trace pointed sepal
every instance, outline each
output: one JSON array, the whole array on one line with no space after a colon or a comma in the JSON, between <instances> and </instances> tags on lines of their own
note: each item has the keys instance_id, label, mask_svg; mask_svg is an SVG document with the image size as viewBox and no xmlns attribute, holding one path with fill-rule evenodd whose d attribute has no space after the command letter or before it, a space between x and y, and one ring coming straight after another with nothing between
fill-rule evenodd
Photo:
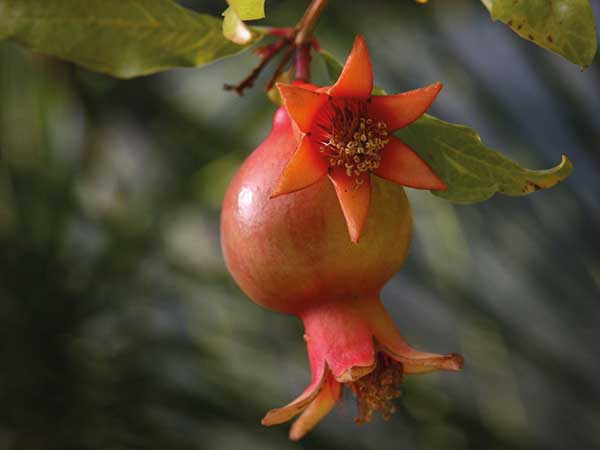
<instances>
[{"instance_id":1,"label":"pointed sepal","mask_svg":"<svg viewBox=\"0 0 600 450\"><path fill-rule=\"evenodd\" d=\"M268 411L264 418L262 419L261 424L267 426L277 425L288 421L306 409L310 403L314 401L321 391L330 372L322 360L318 371L313 371L313 375L311 383L300 396L285 406Z\"/></svg>"},{"instance_id":2,"label":"pointed sepal","mask_svg":"<svg viewBox=\"0 0 600 450\"><path fill-rule=\"evenodd\" d=\"M456 353L452 353L444 355L425 352L421 352L411 348L409 352L401 353L397 353L387 350L386 351L393 359L401 363L405 374L411 375L428 373L436 371L458 371L462 370L464 362L464 358L460 355Z\"/></svg>"},{"instance_id":3,"label":"pointed sepal","mask_svg":"<svg viewBox=\"0 0 600 450\"><path fill-rule=\"evenodd\" d=\"M368 303L361 304L365 309L363 314L369 322L377 344L377 350L385 352L393 359L401 363L405 374L422 374L440 370L447 371L460 371L463 366L463 357L457 353L440 354L418 351L409 346L378 298L374 298Z\"/></svg>"},{"instance_id":4,"label":"pointed sepal","mask_svg":"<svg viewBox=\"0 0 600 450\"><path fill-rule=\"evenodd\" d=\"M443 87L440 82L418 89L394 95L380 96L372 96L369 106L369 114L375 119L380 120L386 123L389 131L395 131L404 127L412 123L422 116L429 108Z\"/></svg>"},{"instance_id":5,"label":"pointed sepal","mask_svg":"<svg viewBox=\"0 0 600 450\"><path fill-rule=\"evenodd\" d=\"M291 440L296 441L302 438L318 424L335 406L341 395L341 384L335 381L333 377L329 375L316 398L312 401L293 424L290 430L289 436Z\"/></svg>"},{"instance_id":6,"label":"pointed sepal","mask_svg":"<svg viewBox=\"0 0 600 450\"><path fill-rule=\"evenodd\" d=\"M446 190L446 185L435 173L424 160L398 138L391 136L388 143L381 151L381 161L380 165L373 173L380 177L399 184L405 186L418 189L441 190Z\"/></svg>"},{"instance_id":7,"label":"pointed sepal","mask_svg":"<svg viewBox=\"0 0 600 450\"><path fill-rule=\"evenodd\" d=\"M358 176L358 184L357 179L354 175L348 177L345 168L337 167L330 170L329 176L334 186L348 229L349 234L352 242L358 243L361 233L366 222L371 199L371 189L370 174L365 172Z\"/></svg>"},{"instance_id":8,"label":"pointed sepal","mask_svg":"<svg viewBox=\"0 0 600 450\"><path fill-rule=\"evenodd\" d=\"M318 150L308 135L304 135L301 140L297 150L294 153L284 169L276 185L271 194L271 198L290 193L303 189L317 182L327 174L329 165L325 159L320 155Z\"/></svg>"},{"instance_id":9,"label":"pointed sepal","mask_svg":"<svg viewBox=\"0 0 600 450\"><path fill-rule=\"evenodd\" d=\"M278 83L277 85L284 105L286 109L300 130L305 133L309 132L314 119L320 108L327 102L328 98L327 94L313 91L300 86L287 84Z\"/></svg>"},{"instance_id":10,"label":"pointed sepal","mask_svg":"<svg viewBox=\"0 0 600 450\"><path fill-rule=\"evenodd\" d=\"M341 73L337 81L328 93L334 97L355 98L367 100L370 96L373 88L373 72L369 52L364 39L362 35L358 35L355 40L354 45Z\"/></svg>"}]
</instances>

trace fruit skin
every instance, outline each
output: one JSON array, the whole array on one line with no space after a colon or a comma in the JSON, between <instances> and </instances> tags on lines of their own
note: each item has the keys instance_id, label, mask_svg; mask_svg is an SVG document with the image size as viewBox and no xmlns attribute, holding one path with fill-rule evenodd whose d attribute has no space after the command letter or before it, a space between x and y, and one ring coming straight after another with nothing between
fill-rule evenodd
<instances>
[{"instance_id":1,"label":"fruit skin","mask_svg":"<svg viewBox=\"0 0 600 450\"><path fill-rule=\"evenodd\" d=\"M412 218L409 204L402 186L373 177L372 199L367 222L359 243L353 243L348 238L346 224L333 185L325 178L303 190L273 199L269 197L283 169L297 147L300 133L295 128L286 110L281 107L275 114L272 131L265 141L249 156L233 179L226 193L221 216L221 242L226 263L236 282L253 301L267 308L280 312L300 315L320 304L350 299L377 297L382 287L398 270L406 258L412 237Z\"/></svg>"}]
</instances>

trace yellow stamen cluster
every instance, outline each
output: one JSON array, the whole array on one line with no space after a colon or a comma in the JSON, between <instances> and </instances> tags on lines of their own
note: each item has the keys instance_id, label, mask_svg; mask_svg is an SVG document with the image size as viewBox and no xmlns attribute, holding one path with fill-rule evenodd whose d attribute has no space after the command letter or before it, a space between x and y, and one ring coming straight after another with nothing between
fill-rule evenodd
<instances>
[{"instance_id":1,"label":"yellow stamen cluster","mask_svg":"<svg viewBox=\"0 0 600 450\"><path fill-rule=\"evenodd\" d=\"M329 158L329 164L333 167L343 167L349 177L355 176L357 188L362 184L361 174L377 169L381 163L380 151L389 143L387 124L382 121L375 121L362 115L358 117L346 112L341 120L327 131L327 139L320 142L320 152Z\"/></svg>"},{"instance_id":2,"label":"yellow stamen cluster","mask_svg":"<svg viewBox=\"0 0 600 450\"><path fill-rule=\"evenodd\" d=\"M395 361L384 355L380 354L375 369L367 375L351 383L350 387L357 399L358 411L358 415L355 419L355 423L363 423L370 422L374 413L379 412L384 420L388 420L396 411L394 400L402 395L399 389L402 380L402 365Z\"/></svg>"}]
</instances>

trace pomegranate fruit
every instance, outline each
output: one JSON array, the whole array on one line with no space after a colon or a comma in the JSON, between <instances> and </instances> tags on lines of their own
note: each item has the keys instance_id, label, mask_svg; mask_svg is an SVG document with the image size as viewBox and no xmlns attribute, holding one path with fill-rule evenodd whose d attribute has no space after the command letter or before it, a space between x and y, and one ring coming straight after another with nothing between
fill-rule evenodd
<instances>
[{"instance_id":1,"label":"pomegranate fruit","mask_svg":"<svg viewBox=\"0 0 600 450\"><path fill-rule=\"evenodd\" d=\"M411 210L402 186L377 177L358 184L354 170L332 178L338 160L326 171L333 183L326 177L311 178L310 169L321 166L319 158L329 161L333 156L308 151L294 163L298 151L314 146L309 141L322 132L335 137L343 152L358 131L358 141L365 143L376 134L365 131L366 140L361 140L361 124L370 125L367 118L353 116L365 112L347 97L329 99L313 112L314 121L327 115L330 121L317 127L311 118L300 127L302 113L289 99L298 89L282 90L287 108L278 108L270 135L247 159L233 179L226 193L221 216L221 242L226 263L232 275L243 291L255 302L269 309L298 316L303 321L312 377L310 384L296 400L283 407L269 411L262 422L265 426L286 422L301 413L289 432L292 439L299 439L330 411L340 397L342 385L350 387L358 401L358 422L368 422L376 411L387 419L394 411L394 399L400 395L399 386L404 374L416 374L439 370L460 370L463 358L457 354L441 355L416 351L407 344L380 301L379 292L406 259L412 236ZM354 194L368 189L369 212L359 230L360 239L348 239L349 223L345 208L352 208ZM439 183L430 168L412 164L425 179L423 184ZM366 48L358 38L349 62L356 61L356 47L364 59ZM292 86L312 94L329 95L310 85ZM347 73L348 62L339 80L347 85ZM309 184L295 183L303 174L308 176ZM359 171L359 178L372 171ZM365 161L361 153L358 164ZM296 107L295 114L287 111Z\"/></svg>"}]
</instances>

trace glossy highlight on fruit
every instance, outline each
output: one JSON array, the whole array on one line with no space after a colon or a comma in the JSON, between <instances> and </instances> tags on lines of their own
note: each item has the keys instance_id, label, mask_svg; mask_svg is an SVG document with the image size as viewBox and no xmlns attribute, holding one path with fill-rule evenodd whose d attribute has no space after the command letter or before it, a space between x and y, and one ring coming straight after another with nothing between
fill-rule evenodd
<instances>
[{"instance_id":1,"label":"glossy highlight on fruit","mask_svg":"<svg viewBox=\"0 0 600 450\"><path fill-rule=\"evenodd\" d=\"M275 113L271 134L246 160L230 184L224 200L221 221L221 240L226 263L232 275L243 291L256 303L273 310L298 316L303 321L312 377L310 384L298 398L286 406L269 411L262 422L265 426L286 422L301 413L289 432L292 439L300 439L329 412L340 398L342 385L349 387L356 395L359 407L358 422L369 421L375 411L387 419L394 411L393 401L399 394L399 386L404 374L424 373L436 370L460 370L463 360L458 354L440 355L416 351L406 343L378 298L381 289L400 267L406 258L412 237L412 220L410 207L403 189L400 185L375 177L371 185L372 204L358 244L348 239L346 221L333 184L325 177L296 192L270 198L283 170L302 140L302 135L283 107Z\"/></svg>"}]
</instances>

